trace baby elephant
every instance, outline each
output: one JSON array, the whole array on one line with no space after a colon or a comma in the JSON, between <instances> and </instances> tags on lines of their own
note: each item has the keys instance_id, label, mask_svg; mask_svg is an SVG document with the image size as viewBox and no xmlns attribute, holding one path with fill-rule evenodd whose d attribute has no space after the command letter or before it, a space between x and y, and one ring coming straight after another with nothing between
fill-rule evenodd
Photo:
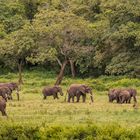
<instances>
[{"instance_id":1,"label":"baby elephant","mask_svg":"<svg viewBox=\"0 0 140 140\"><path fill-rule=\"evenodd\" d=\"M48 95L49 96L53 96L55 100L56 98L59 99L58 96L58 94L59 92L62 97L63 95L62 88L58 86L54 86L52 87L45 87L42 91L42 93L44 97L43 99L46 99Z\"/></svg>"},{"instance_id":2,"label":"baby elephant","mask_svg":"<svg viewBox=\"0 0 140 140\"><path fill-rule=\"evenodd\" d=\"M0 100L0 110L2 114L2 116L7 116L5 109L6 109L6 102L3 98L1 99Z\"/></svg>"}]
</instances>

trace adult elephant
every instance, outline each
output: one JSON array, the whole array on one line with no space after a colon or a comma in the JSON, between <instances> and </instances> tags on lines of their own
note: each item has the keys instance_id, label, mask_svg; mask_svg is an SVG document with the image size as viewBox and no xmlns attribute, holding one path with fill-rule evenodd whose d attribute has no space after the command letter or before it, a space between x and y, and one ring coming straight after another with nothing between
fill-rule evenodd
<instances>
[{"instance_id":1,"label":"adult elephant","mask_svg":"<svg viewBox=\"0 0 140 140\"><path fill-rule=\"evenodd\" d=\"M3 98L1 99L0 100L0 110L2 114L2 116L7 116L6 111L6 102Z\"/></svg>"},{"instance_id":2,"label":"adult elephant","mask_svg":"<svg viewBox=\"0 0 140 140\"><path fill-rule=\"evenodd\" d=\"M121 89L110 89L108 93L109 101L109 102L113 102L115 99L118 104L120 102L119 97L119 95L121 91Z\"/></svg>"},{"instance_id":3,"label":"adult elephant","mask_svg":"<svg viewBox=\"0 0 140 140\"><path fill-rule=\"evenodd\" d=\"M11 92L9 88L7 87L3 87L5 86L1 87L0 88L0 96L4 98L2 99L5 99L6 102L8 97L9 98L11 94Z\"/></svg>"},{"instance_id":4,"label":"adult elephant","mask_svg":"<svg viewBox=\"0 0 140 140\"><path fill-rule=\"evenodd\" d=\"M130 93L126 90L121 90L120 94L119 95L119 100L121 104L124 103L129 103L131 98Z\"/></svg>"},{"instance_id":5,"label":"adult elephant","mask_svg":"<svg viewBox=\"0 0 140 140\"><path fill-rule=\"evenodd\" d=\"M91 98L91 102L93 102L93 100L92 89L88 86L84 84L73 84L71 85L70 86L68 90L67 89L67 93L66 96L68 93L68 101L69 103L72 98L72 102L74 102L74 98L76 95L77 99L77 102L79 102L80 98L81 95L84 103L86 100L86 94L89 93ZM66 102L66 98L65 96L65 100Z\"/></svg>"},{"instance_id":6,"label":"adult elephant","mask_svg":"<svg viewBox=\"0 0 140 140\"><path fill-rule=\"evenodd\" d=\"M118 103L122 103L122 101L120 97L121 96L121 97L124 96L123 98L126 96L128 96L128 95L122 95L124 92L125 91L126 92L127 90L127 94L129 93L129 95L128 99L129 98L127 102L128 103L132 102L131 101L132 96L134 100L134 106L136 106L137 100L136 98L137 92L135 89L111 89L111 91L110 89L108 93L109 101L109 102L113 102L115 99L117 102Z\"/></svg>"},{"instance_id":7,"label":"adult elephant","mask_svg":"<svg viewBox=\"0 0 140 140\"><path fill-rule=\"evenodd\" d=\"M52 87L45 87L42 91L42 93L44 97L43 99L46 99L48 95L49 96L53 96L55 100L56 98L59 99L58 94L59 92L62 97L63 95L62 88L58 86L54 86Z\"/></svg>"},{"instance_id":8,"label":"adult elephant","mask_svg":"<svg viewBox=\"0 0 140 140\"><path fill-rule=\"evenodd\" d=\"M13 91L16 90L17 98L18 101L19 99L19 88L18 84L14 82L9 82L11 83L0 83L0 87L7 87L11 90L11 94L9 96L10 99L13 99L12 96Z\"/></svg>"},{"instance_id":9,"label":"adult elephant","mask_svg":"<svg viewBox=\"0 0 140 140\"><path fill-rule=\"evenodd\" d=\"M137 102L137 97L136 99L137 91L135 89L129 88L131 89L126 89L129 93L130 94L130 98L129 103L131 103L131 99L133 96L134 104L138 103Z\"/></svg>"}]
</instances>

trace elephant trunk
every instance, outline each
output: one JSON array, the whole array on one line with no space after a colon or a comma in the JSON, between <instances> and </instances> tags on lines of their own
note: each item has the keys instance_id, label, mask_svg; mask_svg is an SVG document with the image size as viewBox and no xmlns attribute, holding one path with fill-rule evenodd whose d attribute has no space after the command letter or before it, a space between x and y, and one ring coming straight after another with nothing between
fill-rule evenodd
<instances>
[{"instance_id":1,"label":"elephant trunk","mask_svg":"<svg viewBox=\"0 0 140 140\"><path fill-rule=\"evenodd\" d=\"M137 100L135 95L133 98L135 103L137 103Z\"/></svg>"},{"instance_id":2,"label":"elephant trunk","mask_svg":"<svg viewBox=\"0 0 140 140\"><path fill-rule=\"evenodd\" d=\"M16 95L17 93L17 99L19 102L19 92L17 90Z\"/></svg>"},{"instance_id":3,"label":"elephant trunk","mask_svg":"<svg viewBox=\"0 0 140 140\"><path fill-rule=\"evenodd\" d=\"M64 95L62 91L61 90L60 94L62 97Z\"/></svg>"},{"instance_id":4,"label":"elephant trunk","mask_svg":"<svg viewBox=\"0 0 140 140\"><path fill-rule=\"evenodd\" d=\"M90 94L91 102L93 102L93 95L91 91Z\"/></svg>"},{"instance_id":5,"label":"elephant trunk","mask_svg":"<svg viewBox=\"0 0 140 140\"><path fill-rule=\"evenodd\" d=\"M64 102L66 102L66 99L68 92L67 90L65 97Z\"/></svg>"},{"instance_id":6,"label":"elephant trunk","mask_svg":"<svg viewBox=\"0 0 140 140\"><path fill-rule=\"evenodd\" d=\"M134 107L136 107L137 103L137 101L136 96L133 96L134 102L133 108Z\"/></svg>"}]
</instances>

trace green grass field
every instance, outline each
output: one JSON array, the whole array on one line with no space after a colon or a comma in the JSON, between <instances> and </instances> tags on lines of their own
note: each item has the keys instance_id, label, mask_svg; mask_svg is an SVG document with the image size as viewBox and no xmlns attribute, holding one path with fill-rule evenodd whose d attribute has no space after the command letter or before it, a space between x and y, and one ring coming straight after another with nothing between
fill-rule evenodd
<instances>
[{"instance_id":1,"label":"green grass field","mask_svg":"<svg viewBox=\"0 0 140 140\"><path fill-rule=\"evenodd\" d=\"M124 77L101 77L96 79L92 78L81 79L79 78L72 79L68 77L63 77L62 86L64 94L71 83L85 83L93 88L94 98L94 103L90 104L90 98L88 95L87 98L86 103L70 103L64 102L65 96L60 96L59 94L60 100L54 100L53 97L49 97L47 100L43 100L41 92L42 88L47 85L54 85L56 75L50 72L40 71L36 71L34 70L30 72L26 71L24 74L24 84L21 88L20 95L20 101L16 101L16 96L14 93L13 96L14 100L7 103L7 110L8 118L2 117L0 114L0 129L4 131L0 131L0 139L4 139L3 135L8 135L9 129L15 127L29 127L38 128L40 137L37 139L42 139L47 137L48 133L53 133L49 139L75 139L75 137L64 137L60 134L59 137L53 135L56 133L57 129L62 127L64 131L64 128L69 132L69 128L73 136L73 129L77 129L82 128L78 131L82 131L86 132L85 128L89 126L102 127L106 128L102 131L107 131L108 127L112 130L116 130L120 129L124 131L118 132L118 136L123 132L132 130L133 133L135 128L138 132L131 138L135 137L136 139L140 138L140 103L139 105L140 97L140 79L131 79ZM108 102L107 91L109 88L113 88L115 87L132 87L137 89L138 93L138 105L136 109L133 108L133 99L131 104L122 104L110 103ZM17 81L17 74L9 73L0 76L0 82ZM12 132L20 139L28 138L24 136L19 136L18 133L21 134L22 132L14 130L16 131ZM82 138L88 139L88 137L80 136ZM53 131L50 127L56 128ZM93 137L89 137L89 139L93 139ZM66 136L68 133L65 132ZM100 139L101 137L96 138ZM51 130L48 132L47 130ZM109 137L106 138L109 139Z\"/></svg>"}]
</instances>

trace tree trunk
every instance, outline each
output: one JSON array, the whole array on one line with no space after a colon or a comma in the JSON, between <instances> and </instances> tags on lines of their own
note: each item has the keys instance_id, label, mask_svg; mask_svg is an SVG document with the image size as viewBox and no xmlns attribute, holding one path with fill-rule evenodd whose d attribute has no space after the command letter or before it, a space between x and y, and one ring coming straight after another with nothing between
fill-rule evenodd
<instances>
[{"instance_id":1,"label":"tree trunk","mask_svg":"<svg viewBox=\"0 0 140 140\"><path fill-rule=\"evenodd\" d=\"M76 74L75 71L74 62L72 60L68 60L70 61L71 71L72 77L74 78Z\"/></svg>"},{"instance_id":2,"label":"tree trunk","mask_svg":"<svg viewBox=\"0 0 140 140\"><path fill-rule=\"evenodd\" d=\"M55 83L55 85L60 85L62 81L64 73L64 71L68 61L66 60L65 60L62 65L60 72Z\"/></svg>"},{"instance_id":3,"label":"tree trunk","mask_svg":"<svg viewBox=\"0 0 140 140\"><path fill-rule=\"evenodd\" d=\"M19 81L18 79L19 84L23 84L22 75L22 61L19 61L18 65L19 77Z\"/></svg>"}]
</instances>

